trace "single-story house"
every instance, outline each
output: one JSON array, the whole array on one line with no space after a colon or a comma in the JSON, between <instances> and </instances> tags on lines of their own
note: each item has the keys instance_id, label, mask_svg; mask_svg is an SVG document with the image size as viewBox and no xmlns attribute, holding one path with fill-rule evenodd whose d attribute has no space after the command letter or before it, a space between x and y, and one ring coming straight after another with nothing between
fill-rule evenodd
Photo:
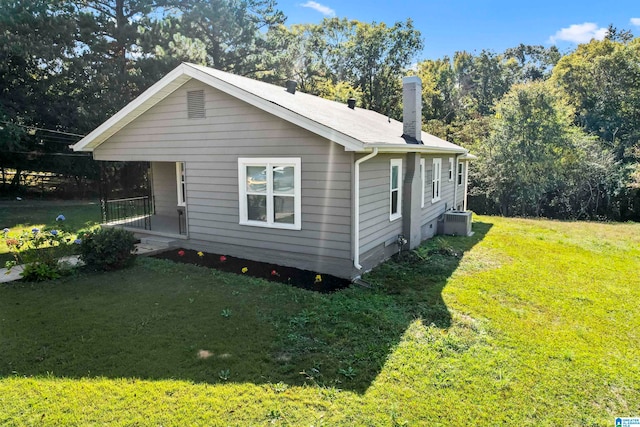
<instances>
[{"instance_id":1,"label":"single-story house","mask_svg":"<svg viewBox=\"0 0 640 427\"><path fill-rule=\"evenodd\" d=\"M466 149L421 131L421 81L415 76L403 78L403 123L384 115L355 106L353 100L343 104L296 91L295 82L288 82L286 88L184 62L75 145L73 150L92 152L96 161L150 161L152 195L143 215L148 233L179 239L182 247L305 269L353 279L402 249L416 248L420 242L434 235L445 212L466 211L467 180L470 155Z\"/></svg>"}]
</instances>

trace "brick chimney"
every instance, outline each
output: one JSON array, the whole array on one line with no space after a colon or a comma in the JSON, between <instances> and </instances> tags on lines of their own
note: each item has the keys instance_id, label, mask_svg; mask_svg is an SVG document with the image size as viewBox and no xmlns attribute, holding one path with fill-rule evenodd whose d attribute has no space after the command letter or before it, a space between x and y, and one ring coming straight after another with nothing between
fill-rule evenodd
<instances>
[{"instance_id":1,"label":"brick chimney","mask_svg":"<svg viewBox=\"0 0 640 427\"><path fill-rule=\"evenodd\" d=\"M422 83L420 78L416 76L408 76L403 78L403 137L407 137L415 140L419 143L421 142L422 94Z\"/></svg>"}]
</instances>

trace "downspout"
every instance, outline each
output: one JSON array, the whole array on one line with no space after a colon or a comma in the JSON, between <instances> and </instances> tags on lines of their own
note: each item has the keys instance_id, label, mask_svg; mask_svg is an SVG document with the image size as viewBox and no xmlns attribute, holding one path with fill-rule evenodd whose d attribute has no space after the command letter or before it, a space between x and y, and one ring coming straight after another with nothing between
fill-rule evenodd
<instances>
[{"instance_id":1,"label":"downspout","mask_svg":"<svg viewBox=\"0 0 640 427\"><path fill-rule=\"evenodd\" d=\"M355 162L354 175L355 182L354 195L354 247L354 267L359 270L363 269L359 262L360 258L359 244L360 238L360 164L374 157L378 154L378 148L374 147L371 153L359 159Z\"/></svg>"}]
</instances>

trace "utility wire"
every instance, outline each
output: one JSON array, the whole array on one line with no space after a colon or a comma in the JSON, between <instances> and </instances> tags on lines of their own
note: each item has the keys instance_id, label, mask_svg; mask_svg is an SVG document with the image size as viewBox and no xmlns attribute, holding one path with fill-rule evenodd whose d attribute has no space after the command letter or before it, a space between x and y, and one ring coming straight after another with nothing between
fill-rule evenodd
<instances>
[{"instance_id":1,"label":"utility wire","mask_svg":"<svg viewBox=\"0 0 640 427\"><path fill-rule=\"evenodd\" d=\"M8 151L4 153L7 154L24 154L40 156L48 155L51 156L55 156L78 157L89 157L92 155L89 153L85 154L65 153L53 153L39 152L17 151Z\"/></svg>"},{"instance_id":2,"label":"utility wire","mask_svg":"<svg viewBox=\"0 0 640 427\"><path fill-rule=\"evenodd\" d=\"M23 125L11 122L5 121L0 121L0 123L17 126L24 128L48 132L56 133L60 134L74 136L84 138L86 135L77 134L68 132L61 131L49 129L36 127L33 126Z\"/></svg>"}]
</instances>

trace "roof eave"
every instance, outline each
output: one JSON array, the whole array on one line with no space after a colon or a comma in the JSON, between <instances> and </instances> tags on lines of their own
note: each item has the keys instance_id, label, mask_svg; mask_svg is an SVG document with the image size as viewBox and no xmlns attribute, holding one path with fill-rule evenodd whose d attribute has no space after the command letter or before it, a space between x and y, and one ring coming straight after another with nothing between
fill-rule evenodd
<instances>
[{"instance_id":1,"label":"roof eave","mask_svg":"<svg viewBox=\"0 0 640 427\"><path fill-rule=\"evenodd\" d=\"M461 147L459 148L451 148L430 146L426 145L410 144L366 144L366 149L364 150L368 152L377 147L380 153L398 153L417 152L422 153L445 154L461 154L466 155L469 151Z\"/></svg>"},{"instance_id":2,"label":"roof eave","mask_svg":"<svg viewBox=\"0 0 640 427\"><path fill-rule=\"evenodd\" d=\"M192 64L182 63L163 78L140 95L126 106L73 146L73 151L86 151L91 152L103 142L177 89L192 78L196 79L256 107L336 143L343 146L346 151L362 151L365 146L363 142L303 116L231 84L201 70Z\"/></svg>"}]
</instances>

